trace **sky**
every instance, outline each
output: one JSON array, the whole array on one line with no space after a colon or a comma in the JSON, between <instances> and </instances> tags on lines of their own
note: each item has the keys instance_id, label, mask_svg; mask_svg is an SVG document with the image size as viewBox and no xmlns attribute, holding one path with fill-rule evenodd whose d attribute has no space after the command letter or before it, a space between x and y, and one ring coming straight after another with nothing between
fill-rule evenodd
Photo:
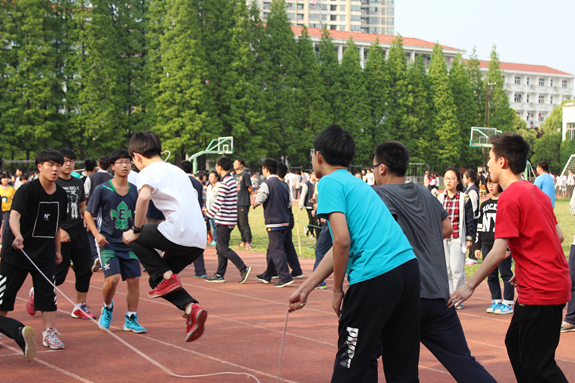
<instances>
[{"instance_id":1,"label":"sky","mask_svg":"<svg viewBox=\"0 0 575 383\"><path fill-rule=\"evenodd\" d=\"M480 0L395 0L395 31L405 37L413 37L468 51L465 58L470 54L475 46L479 60L488 60L492 48L495 43L500 61L526 64L545 65L575 75L575 0Z\"/></svg>"}]
</instances>

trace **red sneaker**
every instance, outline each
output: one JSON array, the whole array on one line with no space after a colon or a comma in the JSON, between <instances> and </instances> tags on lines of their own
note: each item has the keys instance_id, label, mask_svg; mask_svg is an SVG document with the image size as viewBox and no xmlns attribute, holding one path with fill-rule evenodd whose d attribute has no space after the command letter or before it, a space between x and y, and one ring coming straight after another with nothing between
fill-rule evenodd
<instances>
[{"instance_id":1,"label":"red sneaker","mask_svg":"<svg viewBox=\"0 0 575 383\"><path fill-rule=\"evenodd\" d=\"M197 303L193 303L191 313L187 316L186 323L187 325L185 341L190 342L194 341L200 338L204 331L204 325L208 315L207 311L201 306Z\"/></svg>"},{"instance_id":2,"label":"red sneaker","mask_svg":"<svg viewBox=\"0 0 575 383\"><path fill-rule=\"evenodd\" d=\"M149 298L153 298L162 297L167 295L182 288L182 285L177 275L174 273L169 279L165 279L159 284L151 291L149 293Z\"/></svg>"},{"instance_id":3,"label":"red sneaker","mask_svg":"<svg viewBox=\"0 0 575 383\"><path fill-rule=\"evenodd\" d=\"M28 313L33 316L34 315L36 314L35 306L34 302L34 290L32 287L29 294L29 297L26 303L26 308Z\"/></svg>"},{"instance_id":4,"label":"red sneaker","mask_svg":"<svg viewBox=\"0 0 575 383\"><path fill-rule=\"evenodd\" d=\"M71 316L72 318L85 319L96 319L96 315L92 314L89 309L89 308L86 304L86 302L83 302L81 306L76 308L72 311Z\"/></svg>"}]
</instances>

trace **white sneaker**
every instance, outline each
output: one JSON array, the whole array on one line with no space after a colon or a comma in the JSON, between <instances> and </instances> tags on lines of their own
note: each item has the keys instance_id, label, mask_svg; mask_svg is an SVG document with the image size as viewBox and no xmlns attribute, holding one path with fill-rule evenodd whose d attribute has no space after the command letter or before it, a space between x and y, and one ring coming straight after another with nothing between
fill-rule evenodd
<instances>
[{"instance_id":1,"label":"white sneaker","mask_svg":"<svg viewBox=\"0 0 575 383\"><path fill-rule=\"evenodd\" d=\"M51 327L42 333L43 337L43 346L48 347L51 349L56 350L64 349L64 345L58 337L60 334L55 328Z\"/></svg>"}]
</instances>

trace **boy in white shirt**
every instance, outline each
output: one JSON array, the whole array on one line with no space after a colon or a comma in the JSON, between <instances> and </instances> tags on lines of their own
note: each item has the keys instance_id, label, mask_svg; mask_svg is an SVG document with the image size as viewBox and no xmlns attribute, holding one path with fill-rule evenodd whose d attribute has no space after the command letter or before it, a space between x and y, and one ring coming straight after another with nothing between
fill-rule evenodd
<instances>
[{"instance_id":1,"label":"boy in white shirt","mask_svg":"<svg viewBox=\"0 0 575 383\"><path fill-rule=\"evenodd\" d=\"M196 340L203 334L207 311L193 298L183 288L177 274L203 254L206 244L207 231L199 204L188 203L189 195L198 195L185 172L179 168L162 160L160 156L162 151L160 138L154 132L135 132L129 142L129 153L135 166L139 169L137 184L139 195L136 205L134 227L123 234L124 243L129 244L131 249L149 273L149 284L154 289L148 293L150 298L162 297L186 313L187 325L185 341L190 342ZM161 223L144 224L150 199L155 205L167 219ZM165 251L163 258L155 249Z\"/></svg>"}]
</instances>

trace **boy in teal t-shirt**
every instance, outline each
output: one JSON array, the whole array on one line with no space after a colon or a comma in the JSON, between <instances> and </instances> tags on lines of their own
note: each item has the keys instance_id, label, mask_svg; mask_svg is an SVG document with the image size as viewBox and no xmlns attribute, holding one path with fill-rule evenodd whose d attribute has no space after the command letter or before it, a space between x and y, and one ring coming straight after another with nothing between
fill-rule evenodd
<instances>
[{"instance_id":1,"label":"boy in teal t-shirt","mask_svg":"<svg viewBox=\"0 0 575 383\"><path fill-rule=\"evenodd\" d=\"M311 152L315 175L322 180L318 185L320 198L317 211L319 216L328 220L333 239L333 246L315 271L289 298L291 311L303 308L311 291L333 272L334 276L333 309L340 318L338 348L331 382L362 382L378 339L382 339L382 351L386 381L418 382L419 339L419 304L420 284L418 263L409 242L383 202L371 187L346 171L355 154L355 143L350 133L335 124L322 131L314 140L314 147ZM344 300L343 283L346 272L349 284Z\"/></svg>"}]
</instances>

